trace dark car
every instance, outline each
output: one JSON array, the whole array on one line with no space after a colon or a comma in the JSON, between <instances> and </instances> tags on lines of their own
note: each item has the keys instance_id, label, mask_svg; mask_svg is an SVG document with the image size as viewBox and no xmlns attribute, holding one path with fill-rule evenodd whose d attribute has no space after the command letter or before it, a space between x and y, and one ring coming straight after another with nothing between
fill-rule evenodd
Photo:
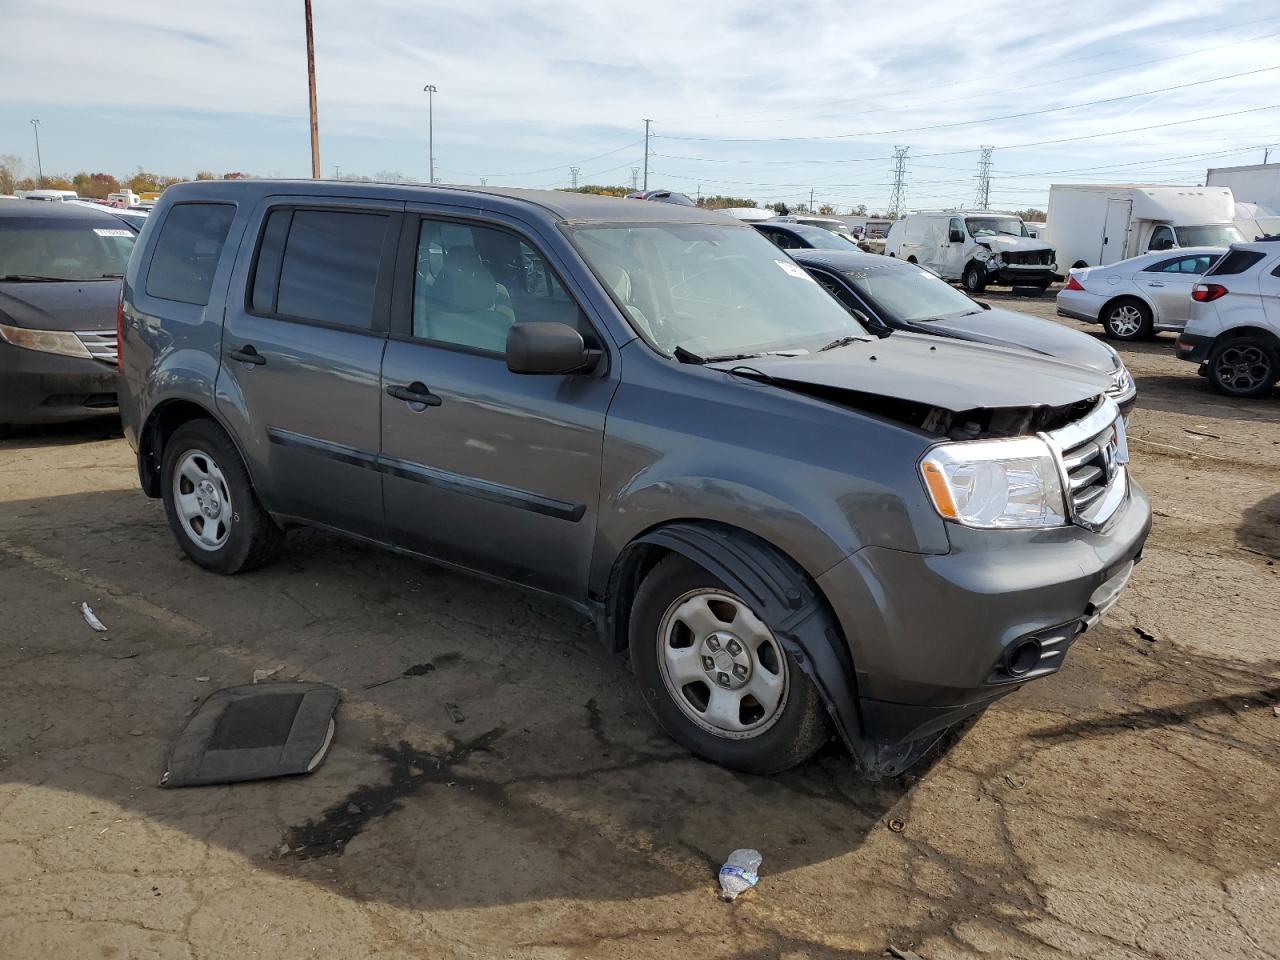
<instances>
[{"instance_id":1,"label":"dark car","mask_svg":"<svg viewBox=\"0 0 1280 960\"><path fill-rule=\"evenodd\" d=\"M16 425L66 421L116 412L116 315L123 275L137 234L109 212L70 204L21 200L0 203L0 431Z\"/></svg>"},{"instance_id":2,"label":"dark car","mask_svg":"<svg viewBox=\"0 0 1280 960\"><path fill-rule=\"evenodd\" d=\"M697 206L694 200L682 193L666 190L648 190L646 191L635 191L626 195L626 199L635 199L668 203L685 206Z\"/></svg>"},{"instance_id":3,"label":"dark car","mask_svg":"<svg viewBox=\"0 0 1280 960\"><path fill-rule=\"evenodd\" d=\"M130 262L123 295L120 410L145 493L161 498L175 539L197 565L228 575L268 562L292 525L317 525L566 601L593 619L608 650L627 650L644 699L663 728L695 753L744 771L774 772L804 760L836 729L872 777L897 772L918 758L950 727L1030 680L1056 672L1068 647L1109 609L1127 581L1150 528L1150 504L1126 469L1125 426L1101 376L1085 369L971 342L905 333L878 340L795 263L748 227L713 211L560 192L249 179L181 184L165 190Z\"/></svg>"},{"instance_id":4,"label":"dark car","mask_svg":"<svg viewBox=\"0 0 1280 960\"><path fill-rule=\"evenodd\" d=\"M772 221L752 222L753 227L781 249L789 251L809 249L839 251L844 252L858 249L854 242L835 232L819 227L798 223L776 223Z\"/></svg>"},{"instance_id":5,"label":"dark car","mask_svg":"<svg viewBox=\"0 0 1280 960\"><path fill-rule=\"evenodd\" d=\"M970 298L923 267L898 259L853 251L795 250L791 255L834 296L876 332L907 331L1019 349L1099 372L1111 381L1107 393L1127 416L1136 401L1136 385L1116 351L1096 338L1048 320L990 306Z\"/></svg>"}]
</instances>

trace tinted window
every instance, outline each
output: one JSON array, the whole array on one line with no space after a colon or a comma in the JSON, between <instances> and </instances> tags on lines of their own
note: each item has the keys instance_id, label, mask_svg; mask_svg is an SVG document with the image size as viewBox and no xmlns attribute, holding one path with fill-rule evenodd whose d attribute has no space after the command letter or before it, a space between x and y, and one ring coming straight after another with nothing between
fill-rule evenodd
<instances>
[{"instance_id":1,"label":"tinted window","mask_svg":"<svg viewBox=\"0 0 1280 960\"><path fill-rule=\"evenodd\" d=\"M1152 268L1152 272L1157 272L1190 275L1204 274L1217 258L1217 255L1205 254L1183 257L1164 262Z\"/></svg>"},{"instance_id":2,"label":"tinted window","mask_svg":"<svg viewBox=\"0 0 1280 960\"><path fill-rule=\"evenodd\" d=\"M1230 250L1209 272L1212 276L1219 276L1237 274L1242 273L1258 263L1264 255L1258 252L1247 250Z\"/></svg>"},{"instance_id":3,"label":"tinted window","mask_svg":"<svg viewBox=\"0 0 1280 960\"><path fill-rule=\"evenodd\" d=\"M1154 230L1148 246L1148 250L1153 251L1158 251L1172 249L1176 244L1173 232L1168 226L1159 226Z\"/></svg>"},{"instance_id":4,"label":"tinted window","mask_svg":"<svg viewBox=\"0 0 1280 960\"><path fill-rule=\"evenodd\" d=\"M135 234L124 226L111 221L25 217L0 219L0 278L11 278L15 281L47 279L85 281L122 277L134 242Z\"/></svg>"},{"instance_id":5,"label":"tinted window","mask_svg":"<svg viewBox=\"0 0 1280 960\"><path fill-rule=\"evenodd\" d=\"M764 229L760 231L772 242L778 247L785 250L801 248L802 245L791 236L782 230Z\"/></svg>"},{"instance_id":6,"label":"tinted window","mask_svg":"<svg viewBox=\"0 0 1280 960\"><path fill-rule=\"evenodd\" d=\"M183 203L171 207L158 236L145 287L147 294L154 297L203 306L208 304L214 274L235 210L233 204Z\"/></svg>"},{"instance_id":7,"label":"tinted window","mask_svg":"<svg viewBox=\"0 0 1280 960\"><path fill-rule=\"evenodd\" d=\"M366 330L372 327L375 294L383 244L389 218L384 214L307 210L293 210L281 261L274 313L282 316ZM265 273L260 262L265 257L270 262L271 250L267 243L274 235L264 236L264 249L260 253L259 271ZM260 295L255 274L254 304ZM267 232L277 229L274 223L268 223Z\"/></svg>"},{"instance_id":8,"label":"tinted window","mask_svg":"<svg viewBox=\"0 0 1280 960\"><path fill-rule=\"evenodd\" d=\"M251 304L253 311L267 314L276 312L275 293L278 283L283 253L292 210L274 210L269 216L264 230L254 271Z\"/></svg>"},{"instance_id":9,"label":"tinted window","mask_svg":"<svg viewBox=\"0 0 1280 960\"><path fill-rule=\"evenodd\" d=\"M515 323L538 321L564 322L586 332L580 311L546 261L535 249L512 233L487 227L426 220L420 225L414 286L412 329L414 337L495 353L504 353L508 330Z\"/></svg>"}]
</instances>

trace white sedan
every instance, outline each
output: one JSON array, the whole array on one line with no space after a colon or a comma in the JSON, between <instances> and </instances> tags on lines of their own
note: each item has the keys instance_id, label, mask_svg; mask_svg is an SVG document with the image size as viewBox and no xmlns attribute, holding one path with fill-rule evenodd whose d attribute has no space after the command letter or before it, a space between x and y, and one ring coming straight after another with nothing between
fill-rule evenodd
<instances>
[{"instance_id":1,"label":"white sedan","mask_svg":"<svg viewBox=\"0 0 1280 960\"><path fill-rule=\"evenodd\" d=\"M1201 276L1227 251L1220 247L1173 248L1149 253L1105 266L1072 270L1056 301L1057 315L1104 325L1108 337L1130 341L1148 337L1157 331L1181 331L1189 319L1191 307L1191 289Z\"/></svg>"}]
</instances>

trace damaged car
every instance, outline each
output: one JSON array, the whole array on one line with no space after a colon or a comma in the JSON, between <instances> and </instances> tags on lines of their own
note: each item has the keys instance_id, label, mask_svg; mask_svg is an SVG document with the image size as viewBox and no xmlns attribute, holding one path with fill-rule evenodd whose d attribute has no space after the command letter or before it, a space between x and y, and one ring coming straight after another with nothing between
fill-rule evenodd
<instances>
[{"instance_id":1,"label":"damaged car","mask_svg":"<svg viewBox=\"0 0 1280 960\"><path fill-rule=\"evenodd\" d=\"M1019 216L988 211L932 211L911 213L892 225L886 242L885 253L892 257L923 265L947 280L958 281L972 294L981 293L989 283L1033 288L1042 293L1053 283L1057 269L1054 250L1044 241L1032 237Z\"/></svg>"},{"instance_id":2,"label":"damaged car","mask_svg":"<svg viewBox=\"0 0 1280 960\"><path fill-rule=\"evenodd\" d=\"M312 524L568 602L593 620L607 649L628 654L643 699L663 729L698 756L750 773L772 773L802 762L835 732L871 777L896 774L918 760L951 728L1032 680L1057 672L1071 645L1106 613L1126 585L1150 529L1150 503L1128 471L1124 423L1102 374L998 347L905 332L879 339L753 228L695 208L513 189L248 180L180 184L165 191L130 263L123 294L121 409L145 494L162 500L172 533L187 556L208 570L231 575L270 561L292 527Z\"/></svg>"}]
</instances>

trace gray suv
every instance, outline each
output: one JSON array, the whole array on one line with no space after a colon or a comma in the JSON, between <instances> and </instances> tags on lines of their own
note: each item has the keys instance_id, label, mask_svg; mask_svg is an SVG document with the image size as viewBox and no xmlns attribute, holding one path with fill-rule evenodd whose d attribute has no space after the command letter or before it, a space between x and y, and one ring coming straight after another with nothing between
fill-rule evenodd
<instances>
[{"instance_id":1,"label":"gray suv","mask_svg":"<svg viewBox=\"0 0 1280 960\"><path fill-rule=\"evenodd\" d=\"M835 730L872 777L896 773L920 758L950 728L1028 681L1057 671L1069 646L1107 611L1125 584L1149 531L1150 503L1128 474L1124 426L1102 375L998 348L913 334L873 337L796 263L748 226L700 209L555 192L314 182L214 181L167 189L139 238L123 286L120 406L145 493L162 499L177 543L198 565L229 575L269 561L292 525L312 524L565 600L593 618L608 649L627 650L644 699L665 731L699 755L746 772L776 772L805 759Z\"/></svg>"}]
</instances>

